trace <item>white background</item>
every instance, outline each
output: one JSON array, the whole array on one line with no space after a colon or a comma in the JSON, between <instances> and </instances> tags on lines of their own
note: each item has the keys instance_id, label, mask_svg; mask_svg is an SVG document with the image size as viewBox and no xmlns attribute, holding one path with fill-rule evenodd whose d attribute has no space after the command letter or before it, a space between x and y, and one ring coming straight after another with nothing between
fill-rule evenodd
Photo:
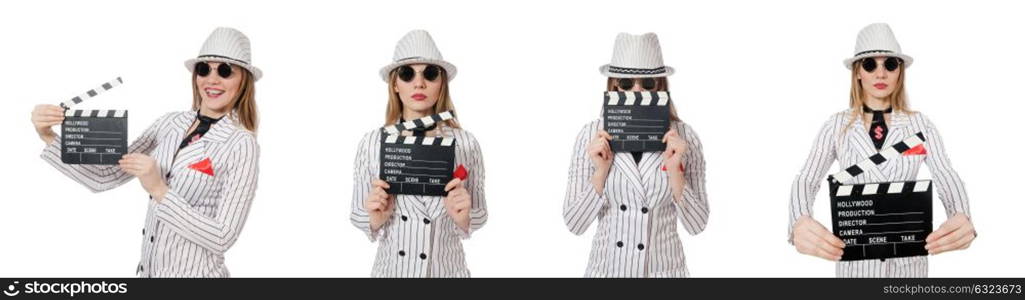
<instances>
[{"instance_id":1,"label":"white background","mask_svg":"<svg viewBox=\"0 0 1025 300\"><path fill-rule=\"evenodd\" d=\"M657 32L660 37L666 62L678 71L670 80L676 107L704 142L711 219L705 232L695 237L682 233L691 274L700 277L833 277L833 263L799 254L785 241L790 187L809 150L815 133L830 114L847 108L850 73L840 62L852 53L857 30L872 22L890 22L905 52L916 58L906 80L913 109L925 112L940 129L952 161L966 184L979 237L969 250L930 257L930 276L1023 276L1021 172L1023 167L1021 123L1025 38L1021 4L980 1L938 2L871 1L843 2L728 1L664 2L620 1L513 1L488 3L395 0L318 3L288 0L265 5L249 1L177 1L160 3L80 1L57 3L41 1L5 2L0 9L0 127L3 131L0 213L0 276L134 276L147 198L137 180L102 194L92 194L38 158L42 145L28 122L34 104L56 104L114 77L123 76L125 84L79 107L130 110L130 136L134 137L165 112L189 109L192 94L183 60L195 56L207 35L217 26L237 27L251 37L255 64L266 72L257 89L262 122L258 138L262 148L260 185L245 231L226 257L233 276L368 276L376 248L349 221L354 151L362 134L382 125L387 89L376 72L391 60L394 43L411 28L429 29L447 59L460 67L451 87L462 125L478 137L486 162L489 223L464 244L473 276L502 277L577 277L583 274L594 230L578 237L568 232L561 218L570 153L579 128L598 117L605 80L596 69L609 61L617 32ZM827 225L828 199L822 189L814 212ZM944 220L942 205L936 203L936 226Z\"/></svg>"}]
</instances>

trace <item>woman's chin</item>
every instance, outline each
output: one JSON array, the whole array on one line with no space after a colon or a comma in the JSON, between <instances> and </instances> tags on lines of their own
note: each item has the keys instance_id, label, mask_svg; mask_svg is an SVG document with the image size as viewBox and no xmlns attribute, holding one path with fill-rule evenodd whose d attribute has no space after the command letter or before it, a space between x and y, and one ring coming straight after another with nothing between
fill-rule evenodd
<instances>
[{"instance_id":1,"label":"woman's chin","mask_svg":"<svg viewBox=\"0 0 1025 300\"><path fill-rule=\"evenodd\" d=\"M411 110L419 112L429 111L433 108L435 103L434 102L422 101L414 101L416 100L405 103L404 104Z\"/></svg>"},{"instance_id":2,"label":"woman's chin","mask_svg":"<svg viewBox=\"0 0 1025 300\"><path fill-rule=\"evenodd\" d=\"M203 99L203 107L208 110L217 112L224 111L228 105L227 101L220 99Z\"/></svg>"}]
</instances>

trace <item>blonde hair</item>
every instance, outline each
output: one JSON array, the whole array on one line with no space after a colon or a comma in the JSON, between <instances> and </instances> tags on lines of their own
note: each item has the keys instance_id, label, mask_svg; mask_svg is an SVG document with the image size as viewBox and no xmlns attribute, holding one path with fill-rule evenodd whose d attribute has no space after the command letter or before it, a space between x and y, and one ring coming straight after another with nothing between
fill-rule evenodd
<instances>
[{"instance_id":1,"label":"blonde hair","mask_svg":"<svg viewBox=\"0 0 1025 300\"><path fill-rule=\"evenodd\" d=\"M231 111L234 118L246 129L254 133L257 131L258 123L258 114L255 99L255 85L253 77L248 70L240 67L243 72L239 72L242 77L240 82L238 95L231 104ZM200 109L202 102L201 96L196 79L197 75L193 72L192 81L193 92L194 98L192 108L194 110Z\"/></svg>"},{"instance_id":2,"label":"blonde hair","mask_svg":"<svg viewBox=\"0 0 1025 300\"><path fill-rule=\"evenodd\" d=\"M655 77L656 85L656 91L668 91L668 81L666 77ZM608 91L617 91L617 82L616 82L619 78L608 77L606 89ZM669 104L670 121L681 122L675 109L675 105Z\"/></svg>"},{"instance_id":3,"label":"blonde hair","mask_svg":"<svg viewBox=\"0 0 1025 300\"><path fill-rule=\"evenodd\" d=\"M864 101L865 93L861 84L861 80L858 77L861 63L863 59L875 59L871 57L867 57L853 63L851 70L850 106L852 117L847 127L850 127L854 121L864 117ZM892 93L884 99L892 108L894 112L907 113L912 113L908 107L908 99L905 90L905 63L899 65L899 72L897 81L894 89Z\"/></svg>"},{"instance_id":4,"label":"blonde hair","mask_svg":"<svg viewBox=\"0 0 1025 300\"><path fill-rule=\"evenodd\" d=\"M399 95L395 92L395 88L397 77L397 68L389 72L388 87L388 103L386 109L385 126L398 123L402 117L403 105ZM439 77L441 86L437 100L432 110L431 114L447 111L450 111L454 117L457 117L454 105L449 94L447 73L444 68L438 68L442 70ZM454 128L461 128L456 118L441 122L446 126Z\"/></svg>"}]
</instances>

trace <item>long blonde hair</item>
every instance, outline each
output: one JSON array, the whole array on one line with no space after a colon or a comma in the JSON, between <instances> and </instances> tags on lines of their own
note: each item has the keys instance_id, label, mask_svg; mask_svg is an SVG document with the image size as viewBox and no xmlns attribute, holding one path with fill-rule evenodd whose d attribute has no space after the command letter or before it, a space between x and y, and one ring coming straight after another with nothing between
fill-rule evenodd
<instances>
[{"instance_id":1,"label":"long blonde hair","mask_svg":"<svg viewBox=\"0 0 1025 300\"><path fill-rule=\"evenodd\" d=\"M867 57L853 63L851 75L850 101L851 119L847 127L850 127L854 121L864 117L864 101L865 93L861 84L861 80L858 77L861 63L863 59L875 59L871 57ZM912 113L908 107L908 100L905 89L905 63L899 64L899 73L895 88L891 94L886 97L885 101L890 104L895 113Z\"/></svg>"},{"instance_id":2,"label":"long blonde hair","mask_svg":"<svg viewBox=\"0 0 1025 300\"><path fill-rule=\"evenodd\" d=\"M395 124L401 120L403 109L403 105L399 95L395 91L395 86L397 78L397 68L389 72L388 87L388 103L386 109L385 126ZM438 68L442 70L439 77L441 81L441 87L439 92L438 99L433 108L432 114L446 111L450 111L454 117L457 117L454 105L449 94L447 73L444 68ZM456 118L454 118L443 122L446 126L454 128L461 128Z\"/></svg>"},{"instance_id":3,"label":"long blonde hair","mask_svg":"<svg viewBox=\"0 0 1025 300\"><path fill-rule=\"evenodd\" d=\"M668 91L668 81L666 77L655 77L656 83L656 91ZM617 91L617 82L618 78L608 77L606 89L608 91ZM674 106L671 102L669 106L670 117L670 121L680 122L681 120L678 116Z\"/></svg>"},{"instance_id":4,"label":"long blonde hair","mask_svg":"<svg viewBox=\"0 0 1025 300\"><path fill-rule=\"evenodd\" d=\"M241 68L243 72L239 72L242 77L238 96L231 105L231 111L236 119L243 127L252 132L256 133L258 125L258 114L255 99L255 85L253 77L248 70ZM192 81L193 92L194 98L192 108L194 110L200 109L202 102L201 96L196 79L197 75L193 72Z\"/></svg>"}]
</instances>

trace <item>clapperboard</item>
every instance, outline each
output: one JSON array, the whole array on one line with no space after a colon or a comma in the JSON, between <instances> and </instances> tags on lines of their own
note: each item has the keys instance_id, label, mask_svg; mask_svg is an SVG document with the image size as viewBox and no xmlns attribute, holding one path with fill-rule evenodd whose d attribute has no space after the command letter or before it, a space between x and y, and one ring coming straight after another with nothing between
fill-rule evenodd
<instances>
[{"instance_id":1,"label":"clapperboard","mask_svg":"<svg viewBox=\"0 0 1025 300\"><path fill-rule=\"evenodd\" d=\"M924 247L926 236L932 232L932 182L928 180L858 184L843 184L868 169L873 168L904 153L908 150L923 145L925 140L924 135L920 132L915 135L887 148L855 165L829 176L833 233L846 243L841 261L872 259L882 259L898 257L919 256L928 254Z\"/></svg>"},{"instance_id":2,"label":"clapperboard","mask_svg":"<svg viewBox=\"0 0 1025 300\"><path fill-rule=\"evenodd\" d=\"M615 152L637 152L664 151L665 145L662 140L670 125L669 101L670 97L668 91L648 92L620 92L611 91L605 92L603 113L604 125L604 130L612 136L610 143L611 150Z\"/></svg>"},{"instance_id":3,"label":"clapperboard","mask_svg":"<svg viewBox=\"0 0 1025 300\"><path fill-rule=\"evenodd\" d=\"M390 194L402 194L436 196L444 196L448 194L444 189L448 182L452 180L455 160L455 139L450 137L402 136L401 131L419 128L426 128L438 122L453 119L452 113L447 111L442 113L382 128L382 138L380 154L380 178L388 183L390 188L386 191Z\"/></svg>"},{"instance_id":4,"label":"clapperboard","mask_svg":"<svg viewBox=\"0 0 1025 300\"><path fill-rule=\"evenodd\" d=\"M121 84L123 80L119 77L60 104L65 110L65 118L61 126L62 137L61 142L61 160L67 164L97 164L110 165L117 164L123 154L127 153L127 110L74 110L69 108L92 98Z\"/></svg>"}]
</instances>

